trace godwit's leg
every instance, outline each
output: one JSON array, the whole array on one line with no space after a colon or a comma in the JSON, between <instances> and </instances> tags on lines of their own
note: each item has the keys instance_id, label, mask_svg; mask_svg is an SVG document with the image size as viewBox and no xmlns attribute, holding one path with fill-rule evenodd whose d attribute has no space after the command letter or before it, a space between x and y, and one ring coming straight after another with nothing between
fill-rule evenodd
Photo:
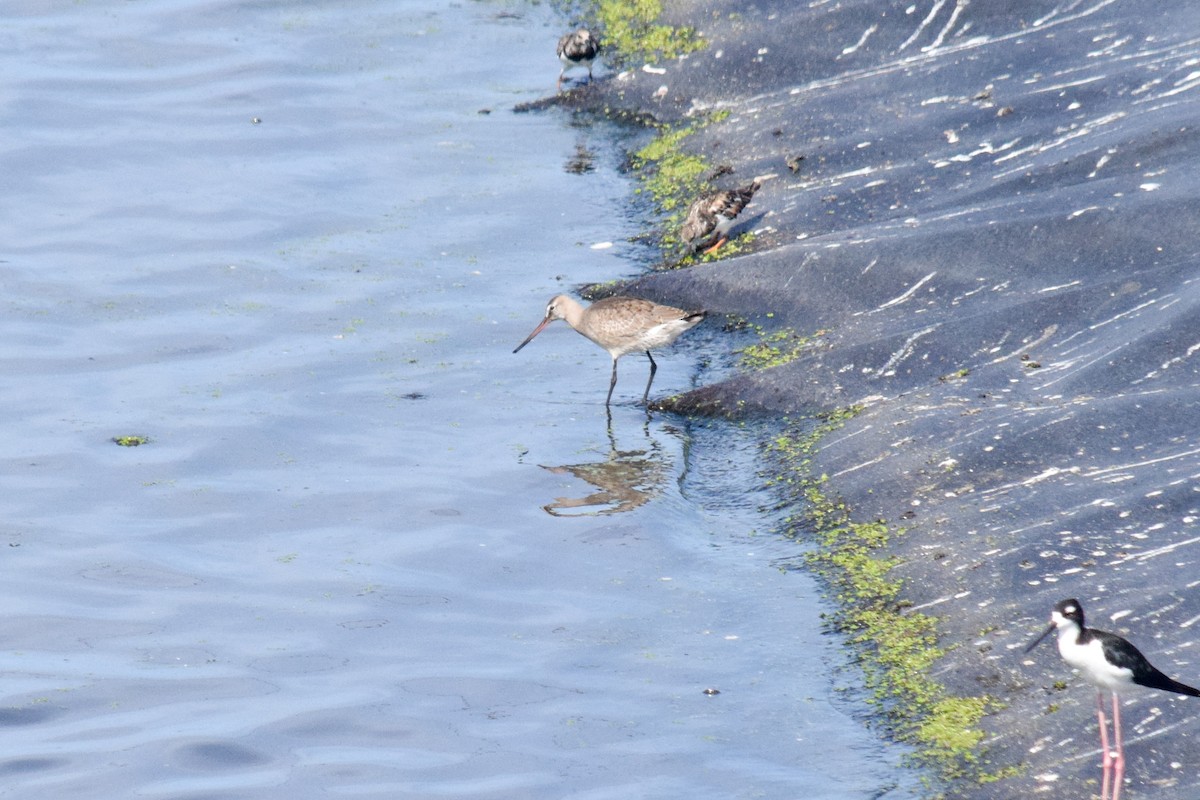
<instances>
[{"instance_id":1,"label":"godwit's leg","mask_svg":"<svg viewBox=\"0 0 1200 800\"><path fill-rule=\"evenodd\" d=\"M1112 791L1112 800L1119 800L1120 791L1123 783L1124 765L1123 745L1119 706L1119 698L1116 692L1112 692L1113 725L1115 749Z\"/></svg>"},{"instance_id":2,"label":"godwit's leg","mask_svg":"<svg viewBox=\"0 0 1200 800\"><path fill-rule=\"evenodd\" d=\"M617 388L617 359L612 359L612 378L608 382L608 397L606 397L604 403L606 408L608 407L608 403L612 403L612 390Z\"/></svg>"},{"instance_id":3,"label":"godwit's leg","mask_svg":"<svg viewBox=\"0 0 1200 800\"><path fill-rule=\"evenodd\" d=\"M560 71L560 76L559 74L556 89L557 91L561 91L561 86L563 79L563 77L565 70Z\"/></svg>"},{"instance_id":4,"label":"godwit's leg","mask_svg":"<svg viewBox=\"0 0 1200 800\"><path fill-rule=\"evenodd\" d=\"M1097 691L1097 712L1099 724L1100 739L1102 752L1102 777L1101 800L1109 800L1109 794L1111 783L1111 775L1113 764L1112 755L1110 751L1107 733L1107 723L1104 710L1105 701L1103 691Z\"/></svg>"},{"instance_id":5,"label":"godwit's leg","mask_svg":"<svg viewBox=\"0 0 1200 800\"><path fill-rule=\"evenodd\" d=\"M646 353L649 359L650 365L650 373L644 394L643 401L644 406L648 404L648 394L657 369L656 364L649 350L647 350Z\"/></svg>"},{"instance_id":6,"label":"godwit's leg","mask_svg":"<svg viewBox=\"0 0 1200 800\"><path fill-rule=\"evenodd\" d=\"M714 252L719 248L727 241L727 237L720 237L716 243L709 248L703 251L704 254L710 254Z\"/></svg>"}]
</instances>

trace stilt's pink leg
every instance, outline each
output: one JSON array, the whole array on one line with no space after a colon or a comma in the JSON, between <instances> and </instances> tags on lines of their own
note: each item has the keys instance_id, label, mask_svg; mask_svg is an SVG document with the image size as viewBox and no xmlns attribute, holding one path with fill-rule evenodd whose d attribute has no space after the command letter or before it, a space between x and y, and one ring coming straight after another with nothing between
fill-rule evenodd
<instances>
[{"instance_id":1,"label":"stilt's pink leg","mask_svg":"<svg viewBox=\"0 0 1200 800\"><path fill-rule=\"evenodd\" d=\"M1112 800L1119 800L1120 791L1123 783L1124 765L1123 745L1119 706L1119 698L1116 692L1112 693L1113 726L1115 749L1113 781L1112 786Z\"/></svg>"},{"instance_id":2,"label":"stilt's pink leg","mask_svg":"<svg viewBox=\"0 0 1200 800\"><path fill-rule=\"evenodd\" d=\"M1113 763L1112 755L1109 749L1107 730L1107 723L1104 708L1105 704L1103 691L1097 691L1097 712L1099 724L1100 739L1102 752L1102 777L1101 800L1110 800L1109 795Z\"/></svg>"}]
</instances>

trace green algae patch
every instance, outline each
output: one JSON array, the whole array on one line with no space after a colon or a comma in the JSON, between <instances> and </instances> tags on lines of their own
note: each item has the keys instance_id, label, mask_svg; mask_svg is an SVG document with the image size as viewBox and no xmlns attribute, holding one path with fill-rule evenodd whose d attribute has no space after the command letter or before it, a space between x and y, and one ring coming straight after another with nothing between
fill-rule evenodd
<instances>
[{"instance_id":1,"label":"green algae patch","mask_svg":"<svg viewBox=\"0 0 1200 800\"><path fill-rule=\"evenodd\" d=\"M826 332L821 331L805 336L788 327L771 332L767 332L756 325L756 331L759 336L759 341L738 350L740 368L746 371L759 371L783 365L795 360L813 347L816 340Z\"/></svg>"},{"instance_id":2,"label":"green algae patch","mask_svg":"<svg viewBox=\"0 0 1200 800\"><path fill-rule=\"evenodd\" d=\"M954 380L960 380L965 378L970 375L970 370L967 368L963 368L946 375L940 376L938 380L942 382L948 382Z\"/></svg>"},{"instance_id":3,"label":"green algae patch","mask_svg":"<svg viewBox=\"0 0 1200 800\"><path fill-rule=\"evenodd\" d=\"M112 437L111 441L119 446L126 447L136 447L150 442L149 437L138 435L125 435Z\"/></svg>"},{"instance_id":4,"label":"green algae patch","mask_svg":"<svg viewBox=\"0 0 1200 800\"><path fill-rule=\"evenodd\" d=\"M681 253L671 267L680 267L717 260L748 251L755 238L748 233L727 242L714 253L687 253L679 232L689 207L694 200L713 189L712 180L721 173L711 162L686 148L689 138L706 126L721 122L728 117L728 111L722 110L690 124L679 126L661 125L654 139L632 154L631 163L641 185L634 192L648 196L663 220L660 243L665 253Z\"/></svg>"},{"instance_id":5,"label":"green algae patch","mask_svg":"<svg viewBox=\"0 0 1200 800\"><path fill-rule=\"evenodd\" d=\"M619 65L638 61L649 63L672 59L705 48L707 44L692 27L666 25L659 21L663 11L662 0L596 0L594 16L602 33L603 56Z\"/></svg>"},{"instance_id":6,"label":"green algae patch","mask_svg":"<svg viewBox=\"0 0 1200 800\"><path fill-rule=\"evenodd\" d=\"M708 186L706 177L712 170L710 163L698 155L686 152L683 148L684 141L698 130L696 124L678 128L662 127L655 139L633 154L633 167L643 182L642 190L649 194L659 212L677 215L680 222L688 204Z\"/></svg>"},{"instance_id":7,"label":"green algae patch","mask_svg":"<svg viewBox=\"0 0 1200 800\"><path fill-rule=\"evenodd\" d=\"M974 752L979 746L983 738L983 733L975 727L987 710L988 699L979 697L945 697L934 702L929 716L918 725L915 736L928 750L939 757L954 758L955 754Z\"/></svg>"},{"instance_id":8,"label":"green algae patch","mask_svg":"<svg viewBox=\"0 0 1200 800\"><path fill-rule=\"evenodd\" d=\"M887 544L905 533L881 521L854 522L850 507L830 493L827 477L813 475L812 460L820 441L861 411L852 407L833 413L815 425L799 426L776 437L767 447L769 460L779 466L771 481L805 509L786 521L786 534L792 537L814 541L817 547L806 556L809 564L831 590L838 610L827 620L855 648L870 698L892 736L914 747L916 760L934 771L942 780L971 780L987 784L1013 772L987 772L980 721L1000 704L989 696L953 696L931 675L934 665L946 652L938 643L937 617L911 610L901 596L903 582L892 573L901 560L886 553Z\"/></svg>"},{"instance_id":9,"label":"green algae patch","mask_svg":"<svg viewBox=\"0 0 1200 800\"><path fill-rule=\"evenodd\" d=\"M609 297L616 296L623 292L631 281L630 279L616 279L607 281L583 284L577 288L582 298L591 302Z\"/></svg>"}]
</instances>

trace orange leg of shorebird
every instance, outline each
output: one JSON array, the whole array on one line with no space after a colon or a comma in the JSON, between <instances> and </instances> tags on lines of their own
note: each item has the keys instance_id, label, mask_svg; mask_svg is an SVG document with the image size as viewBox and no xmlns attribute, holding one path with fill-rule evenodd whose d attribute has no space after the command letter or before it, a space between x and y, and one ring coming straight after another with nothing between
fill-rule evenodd
<instances>
[{"instance_id":1,"label":"orange leg of shorebird","mask_svg":"<svg viewBox=\"0 0 1200 800\"><path fill-rule=\"evenodd\" d=\"M703 251L704 254L710 254L714 252L719 248L727 241L727 237L721 237L716 243L709 248Z\"/></svg>"}]
</instances>

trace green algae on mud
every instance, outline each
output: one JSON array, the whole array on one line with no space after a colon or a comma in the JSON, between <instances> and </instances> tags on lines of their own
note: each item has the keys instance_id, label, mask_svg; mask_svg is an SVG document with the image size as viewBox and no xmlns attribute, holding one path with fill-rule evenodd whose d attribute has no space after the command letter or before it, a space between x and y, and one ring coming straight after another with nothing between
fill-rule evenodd
<instances>
[{"instance_id":1,"label":"green algae on mud","mask_svg":"<svg viewBox=\"0 0 1200 800\"><path fill-rule=\"evenodd\" d=\"M632 155L631 163L641 185L635 192L648 195L659 213L665 215L660 243L666 259L671 252L678 252L685 246L678 234L690 204L697 198L713 189L712 179L728 169L715 167L709 160L686 148L687 140L702 128L722 122L730 115L727 110L721 110L689 124L678 126L660 125L658 135ZM693 253L685 252L673 261L667 261L673 269L719 260L749 251L754 239L753 233L748 232L726 242L718 252Z\"/></svg>"},{"instance_id":2,"label":"green algae on mud","mask_svg":"<svg viewBox=\"0 0 1200 800\"><path fill-rule=\"evenodd\" d=\"M672 59L707 48L708 43L692 26L671 26L661 21L663 10L663 0L554 0L565 17L584 20L586 25L599 35L601 46L601 57L610 66L619 67L637 62L651 64Z\"/></svg>"},{"instance_id":3,"label":"green algae on mud","mask_svg":"<svg viewBox=\"0 0 1200 800\"><path fill-rule=\"evenodd\" d=\"M828 415L815 425L811 420L794 425L767 444L766 455L777 473L768 483L780 491L785 501L804 510L785 519L785 535L814 541L817 547L807 555L809 566L830 586L837 609L828 622L855 647L870 697L892 735L916 748L915 759L945 780L967 779L987 783L1009 775L1012 769L988 773L986 753L979 750L984 735L978 726L981 719L1000 704L989 696L952 696L930 675L931 667L946 651L938 645L936 617L909 609L901 597L902 582L889 575L900 559L881 554L891 538L904 534L881 521L854 522L850 508L830 493L827 476L812 474L812 460L822 439L840 428L862 409L848 408Z\"/></svg>"},{"instance_id":4,"label":"green algae on mud","mask_svg":"<svg viewBox=\"0 0 1200 800\"><path fill-rule=\"evenodd\" d=\"M594 15L601 33L604 56L619 65L639 60L648 63L671 59L703 49L707 44L692 27L677 27L660 23L663 8L661 0L595 0Z\"/></svg>"},{"instance_id":5,"label":"green algae on mud","mask_svg":"<svg viewBox=\"0 0 1200 800\"><path fill-rule=\"evenodd\" d=\"M690 198L695 197L707 184L705 176L713 170L710 163L700 156L686 151L682 146L684 141L697 131L695 124L673 129L664 125L656 137L633 155L632 161L634 169L642 183L641 191L647 192L660 212L677 215L681 218Z\"/></svg>"},{"instance_id":6,"label":"green algae on mud","mask_svg":"<svg viewBox=\"0 0 1200 800\"><path fill-rule=\"evenodd\" d=\"M759 337L759 342L747 346L737 351L740 357L739 364L743 370L761 370L783 365L798 358L814 345L815 341L826 332L821 330L806 336L790 328L782 328L769 333L761 326L752 326ZM768 318L774 315L768 312Z\"/></svg>"}]
</instances>

